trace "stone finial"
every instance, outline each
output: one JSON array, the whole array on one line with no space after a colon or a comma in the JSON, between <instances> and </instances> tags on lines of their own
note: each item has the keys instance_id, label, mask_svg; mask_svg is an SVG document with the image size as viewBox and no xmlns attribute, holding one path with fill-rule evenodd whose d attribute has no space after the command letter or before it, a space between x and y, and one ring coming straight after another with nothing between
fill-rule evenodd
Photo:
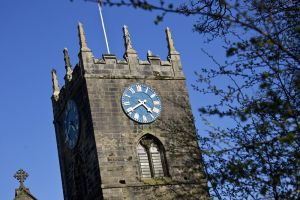
<instances>
[{"instance_id":1,"label":"stone finial","mask_svg":"<svg viewBox=\"0 0 300 200\"><path fill-rule=\"evenodd\" d=\"M19 170L18 170L14 176L14 178L16 178L20 183L20 188L24 188L24 182L28 176L28 173L26 172L22 169L21 169Z\"/></svg>"},{"instance_id":2,"label":"stone finial","mask_svg":"<svg viewBox=\"0 0 300 200\"><path fill-rule=\"evenodd\" d=\"M133 49L130 36L128 29L128 28L125 24L123 27L124 40L126 52L126 54L136 54L136 51Z\"/></svg>"},{"instance_id":3,"label":"stone finial","mask_svg":"<svg viewBox=\"0 0 300 200\"><path fill-rule=\"evenodd\" d=\"M80 47L81 51L90 51L90 50L87 46L87 44L85 34L82 23L79 22L78 25L78 31L80 43Z\"/></svg>"},{"instance_id":4,"label":"stone finial","mask_svg":"<svg viewBox=\"0 0 300 200\"><path fill-rule=\"evenodd\" d=\"M147 52L147 57L149 57L153 56L153 54L149 49Z\"/></svg>"},{"instance_id":5,"label":"stone finial","mask_svg":"<svg viewBox=\"0 0 300 200\"><path fill-rule=\"evenodd\" d=\"M73 73L70 61L70 59L68 51L67 47L66 49L65 47L63 51L64 55L65 67L66 70L65 81L69 81L68 82L72 80L72 71Z\"/></svg>"},{"instance_id":6,"label":"stone finial","mask_svg":"<svg viewBox=\"0 0 300 200\"><path fill-rule=\"evenodd\" d=\"M174 43L171 32L168 26L166 29L166 36L168 44L169 55L179 54L176 50L174 44Z\"/></svg>"},{"instance_id":7,"label":"stone finial","mask_svg":"<svg viewBox=\"0 0 300 200\"><path fill-rule=\"evenodd\" d=\"M56 101L58 100L60 91L58 82L57 77L56 70L54 69L52 69L52 75L53 91L53 96Z\"/></svg>"}]
</instances>

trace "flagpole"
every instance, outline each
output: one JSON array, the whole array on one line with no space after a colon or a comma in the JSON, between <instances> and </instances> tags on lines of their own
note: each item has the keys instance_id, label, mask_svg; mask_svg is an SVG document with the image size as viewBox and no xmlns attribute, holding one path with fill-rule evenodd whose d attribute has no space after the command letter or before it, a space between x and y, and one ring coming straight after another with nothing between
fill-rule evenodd
<instances>
[{"instance_id":1,"label":"flagpole","mask_svg":"<svg viewBox=\"0 0 300 200\"><path fill-rule=\"evenodd\" d=\"M109 55L110 53L107 37L105 27L102 13L101 0L98 0L98 7L101 20L102 26L102 27L104 34L106 45L107 51Z\"/></svg>"}]
</instances>

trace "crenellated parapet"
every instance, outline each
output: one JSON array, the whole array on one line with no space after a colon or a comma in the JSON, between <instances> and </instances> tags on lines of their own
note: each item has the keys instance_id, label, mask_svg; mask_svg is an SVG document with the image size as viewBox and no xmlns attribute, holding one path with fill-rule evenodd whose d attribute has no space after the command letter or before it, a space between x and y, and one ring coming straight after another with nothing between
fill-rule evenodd
<instances>
[{"instance_id":1,"label":"crenellated parapet","mask_svg":"<svg viewBox=\"0 0 300 200\"><path fill-rule=\"evenodd\" d=\"M169 28L166 29L166 36L168 48L168 56L166 60L161 60L161 58L155 55L149 50L147 53L147 60L140 60L136 51L133 46L129 31L127 26L123 26L123 34L125 51L123 59L118 59L114 54L103 54L101 58L95 58L92 51L88 46L83 26L80 22L78 25L78 30L80 50L78 55L79 57L79 61L72 70L70 59L66 47L63 52L64 52L65 67L66 73L64 77L65 81L65 86L63 86L64 91L70 85L74 85L74 82L78 82L78 79L85 78L99 78L106 79L104 78L115 79L185 79L182 69L180 55L175 48L173 39ZM53 70L52 74L56 81L53 82L53 96L55 101L59 100L60 93L56 76Z\"/></svg>"}]
</instances>

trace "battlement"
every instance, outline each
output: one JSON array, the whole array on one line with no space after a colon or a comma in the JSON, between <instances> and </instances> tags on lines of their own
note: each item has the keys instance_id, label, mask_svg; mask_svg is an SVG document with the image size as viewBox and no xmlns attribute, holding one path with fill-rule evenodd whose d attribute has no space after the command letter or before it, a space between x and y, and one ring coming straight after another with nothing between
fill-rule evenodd
<instances>
[{"instance_id":1,"label":"battlement","mask_svg":"<svg viewBox=\"0 0 300 200\"><path fill-rule=\"evenodd\" d=\"M73 71L70 60L66 47L64 50L64 56L66 73L64 77L65 81L65 85L83 77L86 78L92 78L127 79L185 79L182 69L180 54L176 51L171 33L169 28L166 29L166 36L168 47L168 55L167 60L161 60L160 57L153 55L151 51L147 51L147 60L140 60L137 53L133 47L127 26L123 26L123 34L125 51L123 59L119 60L114 54L103 54L102 58L98 59L94 57L92 50L88 47L82 23L78 23L78 30L80 49L78 56L79 56L79 61L75 66ZM53 88L53 97L58 100L60 91L57 78L56 71L52 70Z\"/></svg>"}]
</instances>

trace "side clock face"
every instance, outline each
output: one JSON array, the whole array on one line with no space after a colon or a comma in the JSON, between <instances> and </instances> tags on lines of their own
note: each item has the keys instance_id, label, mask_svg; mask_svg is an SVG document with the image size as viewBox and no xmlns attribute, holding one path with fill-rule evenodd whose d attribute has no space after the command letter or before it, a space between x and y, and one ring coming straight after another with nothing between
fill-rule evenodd
<instances>
[{"instance_id":1,"label":"side clock face","mask_svg":"<svg viewBox=\"0 0 300 200\"><path fill-rule=\"evenodd\" d=\"M65 111L64 122L64 130L65 142L70 149L73 149L75 146L77 142L79 135L79 115L78 110L76 104L73 100L69 100Z\"/></svg>"},{"instance_id":2,"label":"side clock face","mask_svg":"<svg viewBox=\"0 0 300 200\"><path fill-rule=\"evenodd\" d=\"M150 123L156 120L156 118L160 115L161 111L161 101L157 93L149 86L142 84L137 84L137 83L132 85L125 89L123 93L121 101L122 101L122 107L127 116L131 119L137 122L142 123Z\"/></svg>"}]
</instances>

